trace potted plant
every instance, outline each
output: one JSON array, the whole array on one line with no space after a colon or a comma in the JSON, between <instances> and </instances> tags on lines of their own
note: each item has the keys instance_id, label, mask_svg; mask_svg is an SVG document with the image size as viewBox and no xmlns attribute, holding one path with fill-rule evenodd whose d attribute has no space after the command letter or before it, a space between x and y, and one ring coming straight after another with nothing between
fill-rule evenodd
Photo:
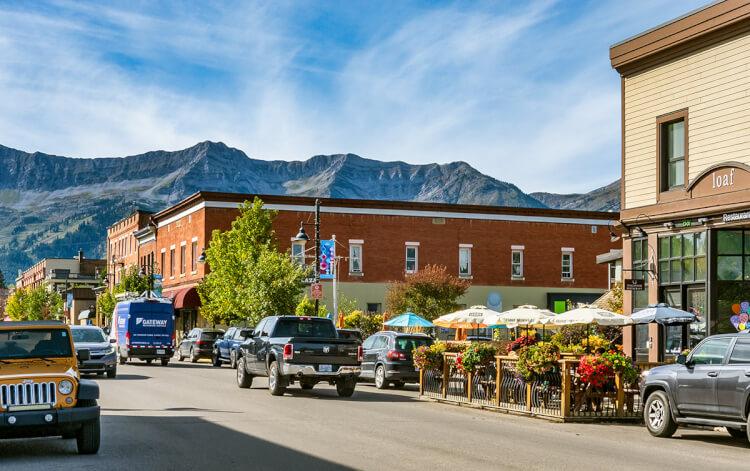
<instances>
[{"instance_id":1,"label":"potted plant","mask_svg":"<svg viewBox=\"0 0 750 471\"><path fill-rule=\"evenodd\" d=\"M479 343L473 343L457 355L455 362L455 368L459 371L465 374L474 373L480 368L485 366L491 362L496 353L494 348L485 344Z\"/></svg>"}]
</instances>

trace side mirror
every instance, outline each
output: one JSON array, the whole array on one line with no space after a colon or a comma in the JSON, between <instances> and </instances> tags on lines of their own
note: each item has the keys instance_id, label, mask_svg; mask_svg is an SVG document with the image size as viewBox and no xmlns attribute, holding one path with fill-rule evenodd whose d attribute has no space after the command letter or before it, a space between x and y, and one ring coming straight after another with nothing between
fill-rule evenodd
<instances>
[{"instance_id":1,"label":"side mirror","mask_svg":"<svg viewBox=\"0 0 750 471\"><path fill-rule=\"evenodd\" d=\"M86 361L90 359L90 350L88 349L81 349L77 351L77 355L78 361L82 361L80 362Z\"/></svg>"},{"instance_id":2,"label":"side mirror","mask_svg":"<svg viewBox=\"0 0 750 471\"><path fill-rule=\"evenodd\" d=\"M117 339L115 338L110 338L109 341L109 343L117 343Z\"/></svg>"}]
</instances>

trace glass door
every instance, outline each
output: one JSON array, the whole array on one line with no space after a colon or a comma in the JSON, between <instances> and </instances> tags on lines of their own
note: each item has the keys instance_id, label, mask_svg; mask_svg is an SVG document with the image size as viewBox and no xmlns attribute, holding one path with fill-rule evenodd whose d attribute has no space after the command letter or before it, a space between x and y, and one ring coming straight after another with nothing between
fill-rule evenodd
<instances>
[{"instance_id":1,"label":"glass door","mask_svg":"<svg viewBox=\"0 0 750 471\"><path fill-rule=\"evenodd\" d=\"M706 320L707 308L707 299L705 285L693 286L687 288L686 299L684 310L696 314L696 322L689 325L689 341L688 345L690 349L707 336L707 324Z\"/></svg>"}]
</instances>

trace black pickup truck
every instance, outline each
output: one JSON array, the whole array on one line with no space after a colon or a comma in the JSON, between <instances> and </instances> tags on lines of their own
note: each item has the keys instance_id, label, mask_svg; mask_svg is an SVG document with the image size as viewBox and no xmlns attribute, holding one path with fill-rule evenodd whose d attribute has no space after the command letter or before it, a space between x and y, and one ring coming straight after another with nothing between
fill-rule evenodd
<instances>
[{"instance_id":1,"label":"black pickup truck","mask_svg":"<svg viewBox=\"0 0 750 471\"><path fill-rule=\"evenodd\" d=\"M287 387L298 381L302 389L312 389L319 381L335 385L339 396L348 397L354 393L357 379L361 372L361 364L363 353L362 347L356 340L340 338L332 321L326 318L287 316L275 316L265 318L257 325L250 338L240 345L237 369L237 383L240 388L250 388L254 376L267 376L269 380L269 392L276 396L283 395Z\"/></svg>"}]
</instances>

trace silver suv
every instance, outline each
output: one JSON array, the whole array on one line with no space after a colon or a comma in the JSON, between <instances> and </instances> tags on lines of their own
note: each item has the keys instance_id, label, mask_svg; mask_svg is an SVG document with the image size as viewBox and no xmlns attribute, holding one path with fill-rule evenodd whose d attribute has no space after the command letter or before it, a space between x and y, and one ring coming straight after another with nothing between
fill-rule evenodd
<instances>
[{"instance_id":1,"label":"silver suv","mask_svg":"<svg viewBox=\"0 0 750 471\"><path fill-rule=\"evenodd\" d=\"M645 402L644 411L644 421L650 433L658 437L671 437L680 424L690 424L726 427L731 436L750 438L750 418L748 412L750 405L750 334L742 333L716 335L704 339L687 355L679 355L676 364L661 366L645 372L641 388L641 396Z\"/></svg>"}]
</instances>

